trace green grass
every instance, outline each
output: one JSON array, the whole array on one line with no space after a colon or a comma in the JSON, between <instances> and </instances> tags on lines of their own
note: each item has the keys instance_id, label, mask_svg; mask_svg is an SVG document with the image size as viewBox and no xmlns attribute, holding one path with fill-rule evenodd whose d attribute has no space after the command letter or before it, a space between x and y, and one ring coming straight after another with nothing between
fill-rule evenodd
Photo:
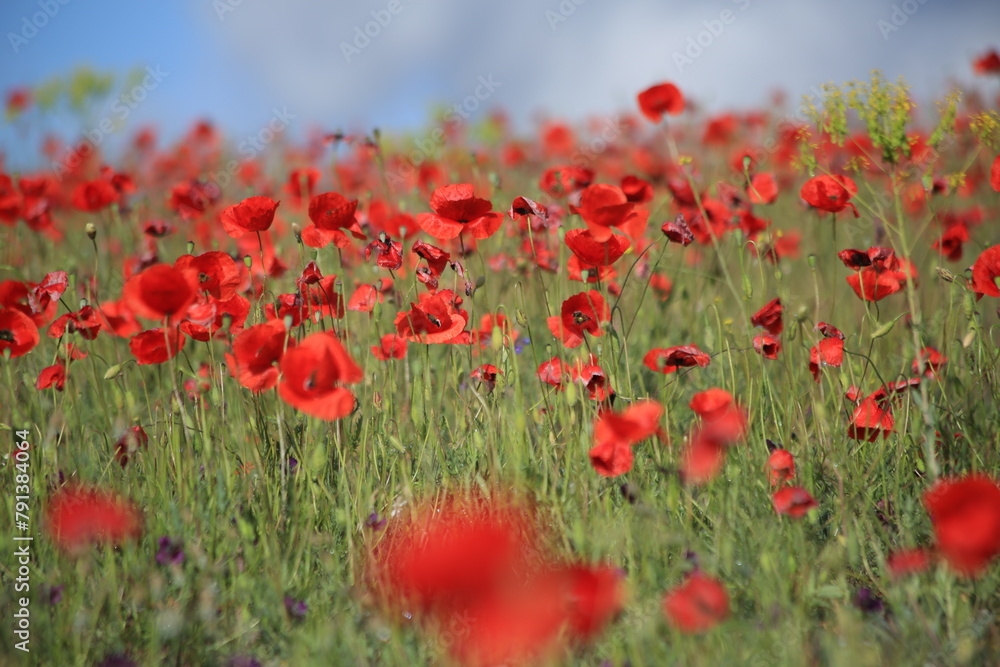
<instances>
[{"instance_id":1,"label":"green grass","mask_svg":"<svg viewBox=\"0 0 1000 667\"><path fill-rule=\"evenodd\" d=\"M975 300L961 283L940 279L937 266L959 274L992 242L998 195L984 185L969 199L952 192L931 201L937 212L983 205L989 212L956 264L929 248L937 230L927 207L913 214L896 206L885 175L858 172L860 218L818 216L798 203L801 174L773 206L755 208L780 230L802 232L801 257L772 264L754 258L738 230L707 246L667 246L657 227L675 213L667 188L657 185L648 234L655 245L640 260L673 280L673 294L663 302L633 267L635 251L618 261L620 300L597 285L616 309L604 335L575 350L566 350L546 329L546 312L585 287L560 273L533 273L522 258L519 271L491 271L484 262L499 253L525 258L511 220L463 261L470 278L486 283L464 302L474 329L483 313L507 313L526 346L498 337L478 352L464 346L411 344L404 361L378 362L368 350L423 288L410 272L397 283L404 300L323 324L341 330L366 379L353 387L360 407L343 421L325 422L303 415L268 392L255 396L235 383L222 361L229 344L189 342L177 359L157 367L132 363L127 341L103 334L93 342L70 336L90 357L72 364L64 392L35 390L36 374L54 358L58 341L46 338L26 357L3 361L3 428L31 430L33 555L30 656L19 656L7 628L0 635L3 664L92 665L114 652L126 652L141 665L218 665L238 654L253 655L265 665L432 664L446 659L443 647L413 624L379 613L363 580L365 550L378 536L364 521L448 489L509 488L536 500L556 552L567 558L616 564L628 572L625 610L594 645L566 654L571 664L783 665L988 664L1000 653L1000 570L994 565L977 579L959 577L941 563L920 575L893 581L884 566L891 550L933 544L933 531L920 497L935 479L926 434L942 433L934 455L942 477L1000 470L996 299ZM184 254L190 231L161 205L171 183L149 183L129 213L59 213L67 239L58 245L20 225L3 228L4 279L39 281L47 271L68 270L75 281L59 310L75 309L85 281L97 273L99 299L118 298L123 255L108 244L113 238L134 253L143 220L166 215L179 231L158 243L161 262ZM631 471L614 480L598 476L588 460L597 405L577 386L560 393L539 382L534 369L553 355L571 363L589 351L596 355L618 394L617 409L645 396L663 402L669 443L643 442ZM42 531L43 511L61 473L65 479L117 490L144 509L142 539L72 557L59 553ZM711 387L728 389L750 413L746 442L731 449L721 474L704 486L684 486L678 475L683 439L695 418L687 404L693 394ZM949 357L938 377L901 396L894 434L870 443L849 439L847 387L855 383L867 395L886 382L908 377L918 340ZM705 634L688 637L669 627L662 614L662 596L690 571L689 550L703 570L722 581L731 597L731 618ZM891 244L918 265L920 286L866 306L851 293L837 250ZM294 278L309 260L343 280L347 298L356 281L372 283L388 274L346 252L303 248L288 231L274 240L290 272L267 285L275 294L292 291ZM548 162L508 169L475 166L459 145L439 156L453 183L500 174L489 198L500 212L519 194L551 204L536 184ZM796 455L797 481L820 505L800 521L775 515L765 469L770 438ZM749 316L775 296L785 303L784 350L775 362L754 354ZM650 349L692 343L713 355L711 365L664 376L642 367L642 356ZM824 368L817 384L807 368L818 320L833 323L847 335L843 368ZM988 166L992 153L965 136L923 170L935 175ZM703 148L692 138L679 151L696 156L699 190L740 176L728 170L730 149ZM116 437L140 423L151 441L123 470L113 458ZM197 402L175 393L206 361L214 369L210 387ZM4 502L0 531L13 534L13 460L6 460L1 474ZM184 541L182 566L161 566L154 561L161 535ZM11 546L0 559L0 607L15 608ZM504 371L494 393L479 392L467 374L485 362ZM853 602L859 588L868 588L884 601L886 612L863 613ZM282 605L286 594L309 604L305 619L293 620ZM427 211L427 196L414 192L394 198L412 212ZM304 212L283 201L279 214L287 223L309 224ZM218 236L193 252L236 249L229 237ZM564 263L570 253L552 230L541 233ZM447 268L440 285L462 293L464 281ZM912 310L919 325L910 329L903 318L877 339L883 325ZM618 182L603 172L610 155L596 155L597 182ZM230 187L220 203L226 206L254 193ZM64 586L61 602L46 605L44 587ZM922 172L900 170L900 183L919 182ZM93 247L82 231L88 221L99 227ZM282 451L300 462L295 473L283 465ZM877 242L875 217L885 225L888 237ZM566 216L564 228L583 226L578 216ZM638 498L631 504L620 489L625 482ZM262 316L254 299L248 327ZM758 168L777 169L771 155Z\"/></svg>"}]
</instances>

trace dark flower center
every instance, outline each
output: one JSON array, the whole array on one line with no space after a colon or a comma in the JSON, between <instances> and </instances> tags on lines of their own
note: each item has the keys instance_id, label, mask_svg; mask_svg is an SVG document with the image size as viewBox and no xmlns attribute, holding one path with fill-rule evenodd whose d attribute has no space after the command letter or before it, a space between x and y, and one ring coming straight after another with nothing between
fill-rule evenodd
<instances>
[{"instance_id":1,"label":"dark flower center","mask_svg":"<svg viewBox=\"0 0 1000 667\"><path fill-rule=\"evenodd\" d=\"M15 338L12 331L8 329L0 329L0 341L11 343L15 343Z\"/></svg>"}]
</instances>

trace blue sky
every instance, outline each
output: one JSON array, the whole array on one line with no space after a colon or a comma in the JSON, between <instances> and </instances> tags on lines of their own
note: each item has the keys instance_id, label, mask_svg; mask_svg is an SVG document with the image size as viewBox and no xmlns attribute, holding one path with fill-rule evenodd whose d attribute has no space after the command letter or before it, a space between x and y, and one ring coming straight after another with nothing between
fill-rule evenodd
<instances>
[{"instance_id":1,"label":"blue sky","mask_svg":"<svg viewBox=\"0 0 1000 667\"><path fill-rule=\"evenodd\" d=\"M211 118L235 138L261 129L279 108L296 117L291 132L300 135L313 125L328 129L413 128L426 121L434 104L450 106L476 93L483 76L495 82L473 115L501 106L522 124L544 113L574 120L633 107L636 92L653 83L670 80L711 109L736 108L765 103L774 89L783 88L795 102L815 84L867 77L872 68L880 68L891 78L904 74L919 98L938 93L952 80L972 83L971 58L1000 43L1000 4L994 0L842 0L714 0L699 2L580 0L375 0L368 2L317 2L313 0L194 0L111 2L104 0L7 0L0 8L0 90L37 83L81 64L116 72L153 67L165 74L115 134L123 135L144 122L156 123L167 137L176 136L196 118ZM0 147L12 163L31 154L36 137L16 127L0 127ZM85 130L64 118L45 121L69 134ZM996 82L978 81L976 85L995 94Z\"/></svg>"}]
</instances>

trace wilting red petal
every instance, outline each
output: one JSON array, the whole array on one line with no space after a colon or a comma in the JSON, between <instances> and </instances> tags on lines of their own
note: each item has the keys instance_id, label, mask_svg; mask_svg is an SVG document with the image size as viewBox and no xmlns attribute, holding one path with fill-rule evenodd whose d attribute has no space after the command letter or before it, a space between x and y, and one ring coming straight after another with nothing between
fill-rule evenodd
<instances>
[{"instance_id":1,"label":"wilting red petal","mask_svg":"<svg viewBox=\"0 0 1000 667\"><path fill-rule=\"evenodd\" d=\"M782 318L783 310L782 304L780 298L776 298L767 304L751 317L751 325L764 328L770 335L775 336L780 335L783 330L783 322Z\"/></svg>"}]
</instances>

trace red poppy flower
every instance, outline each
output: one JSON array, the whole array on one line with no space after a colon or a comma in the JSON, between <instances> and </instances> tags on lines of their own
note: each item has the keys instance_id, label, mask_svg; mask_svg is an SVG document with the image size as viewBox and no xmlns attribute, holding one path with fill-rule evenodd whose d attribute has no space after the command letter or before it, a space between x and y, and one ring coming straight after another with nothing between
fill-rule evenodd
<instances>
[{"instance_id":1,"label":"red poppy flower","mask_svg":"<svg viewBox=\"0 0 1000 667\"><path fill-rule=\"evenodd\" d=\"M654 193L652 184L645 180L633 175L627 175L622 178L620 187L626 195L628 201L635 203L647 203L653 199Z\"/></svg>"},{"instance_id":2,"label":"red poppy flower","mask_svg":"<svg viewBox=\"0 0 1000 667\"><path fill-rule=\"evenodd\" d=\"M308 336L293 348L287 350L280 360L281 379L278 388L279 396L294 408L320 419L331 420L343 418L351 413L355 406L355 394L341 385L360 382L363 378L363 372L350 357L333 332L319 332Z\"/></svg>"},{"instance_id":3,"label":"red poppy flower","mask_svg":"<svg viewBox=\"0 0 1000 667\"><path fill-rule=\"evenodd\" d=\"M668 239L683 246L689 246L694 240L694 235L686 221L683 213L679 213L674 221L667 221L662 225L661 230Z\"/></svg>"},{"instance_id":4,"label":"red poppy flower","mask_svg":"<svg viewBox=\"0 0 1000 667\"><path fill-rule=\"evenodd\" d=\"M67 377L67 369L65 364L61 359L59 363L43 368L36 381L36 389L43 390L53 388L60 392L64 390L65 384Z\"/></svg>"},{"instance_id":5,"label":"red poppy flower","mask_svg":"<svg viewBox=\"0 0 1000 667\"><path fill-rule=\"evenodd\" d=\"M563 389L564 376L568 374L570 370L557 356L540 364L536 372L537 377L543 382L561 390Z\"/></svg>"},{"instance_id":6,"label":"red poppy flower","mask_svg":"<svg viewBox=\"0 0 1000 667\"><path fill-rule=\"evenodd\" d=\"M197 277L197 292L207 294L220 301L229 301L249 286L249 277L244 264L238 263L229 255L220 251L208 251L196 256L190 255L182 255L174 262L174 268L186 275Z\"/></svg>"},{"instance_id":7,"label":"red poppy flower","mask_svg":"<svg viewBox=\"0 0 1000 667\"><path fill-rule=\"evenodd\" d=\"M782 348L781 341L777 338L770 335L759 335L753 338L753 346L755 351L767 359L776 360Z\"/></svg>"},{"instance_id":8,"label":"red poppy flower","mask_svg":"<svg viewBox=\"0 0 1000 667\"><path fill-rule=\"evenodd\" d=\"M372 285L367 284L363 284L358 286L348 301L347 308L350 311L371 313L374 309L375 304L384 301L384 295L380 292Z\"/></svg>"},{"instance_id":9,"label":"red poppy flower","mask_svg":"<svg viewBox=\"0 0 1000 667\"><path fill-rule=\"evenodd\" d=\"M391 520L382 539L375 548L369 566L369 578L374 584L376 596L385 606L418 614L433 613L445 616L464 610L510 583L514 572L523 571L529 556L537 551L537 530L533 516L523 507L504 501L496 502L477 494L450 497L435 505L426 504L417 507L412 515L404 515Z\"/></svg>"},{"instance_id":10,"label":"red poppy flower","mask_svg":"<svg viewBox=\"0 0 1000 667\"><path fill-rule=\"evenodd\" d=\"M853 413L848 430L848 437L858 440L865 440L873 443L881 433L884 438L894 431L894 418L891 410L891 406L884 402L879 402L872 395L862 400Z\"/></svg>"},{"instance_id":11,"label":"red poppy flower","mask_svg":"<svg viewBox=\"0 0 1000 667\"><path fill-rule=\"evenodd\" d=\"M586 362L579 360L571 369L572 379L584 385L588 398L595 401L606 401L614 396L615 392L608 382L607 375L597 362L597 358L592 353Z\"/></svg>"},{"instance_id":12,"label":"red poppy flower","mask_svg":"<svg viewBox=\"0 0 1000 667\"><path fill-rule=\"evenodd\" d=\"M745 436L747 428L747 416L745 410L738 405L730 393L720 388L711 388L693 396L689 406L702 420L701 435L725 445L734 444Z\"/></svg>"},{"instance_id":13,"label":"red poppy flower","mask_svg":"<svg viewBox=\"0 0 1000 667\"><path fill-rule=\"evenodd\" d=\"M1000 245L995 245L983 251L972 267L972 290L979 295L983 295L995 297L1000 297L1000 285L998 281L1000 277Z\"/></svg>"},{"instance_id":14,"label":"red poppy flower","mask_svg":"<svg viewBox=\"0 0 1000 667\"><path fill-rule=\"evenodd\" d=\"M67 334L78 333L86 340L95 340L102 328L102 323L98 311L91 306L85 306L78 311L63 314L54 321L47 330L47 335L52 338L60 338Z\"/></svg>"},{"instance_id":15,"label":"red poppy flower","mask_svg":"<svg viewBox=\"0 0 1000 667\"><path fill-rule=\"evenodd\" d=\"M962 258L964 247L964 243L970 239L970 235L967 225L959 223L948 226L941 234L937 240L932 244L932 248L937 249L939 253L950 261L958 261Z\"/></svg>"},{"instance_id":16,"label":"red poppy flower","mask_svg":"<svg viewBox=\"0 0 1000 667\"><path fill-rule=\"evenodd\" d=\"M637 99L641 113L649 120L654 123L660 123L664 114L675 116L680 114L684 111L685 101L683 95L676 85L669 83L662 83L653 86L639 93Z\"/></svg>"},{"instance_id":17,"label":"red poppy flower","mask_svg":"<svg viewBox=\"0 0 1000 667\"><path fill-rule=\"evenodd\" d=\"M311 221L321 230L331 231L356 227L358 223L355 217L358 204L357 200L349 200L341 194L334 192L328 192L311 197L309 205L308 214Z\"/></svg>"},{"instance_id":18,"label":"red poppy flower","mask_svg":"<svg viewBox=\"0 0 1000 667\"><path fill-rule=\"evenodd\" d=\"M164 363L175 357L184 346L186 339L177 328L171 327L166 329L157 328L141 332L132 337L129 343L130 351L140 365L151 365Z\"/></svg>"},{"instance_id":19,"label":"red poppy flower","mask_svg":"<svg viewBox=\"0 0 1000 667\"><path fill-rule=\"evenodd\" d=\"M41 314L48 310L53 302L57 302L64 293L68 287L68 274L64 271L56 271L46 275L41 282L34 286L28 293L28 305L33 314Z\"/></svg>"},{"instance_id":20,"label":"red poppy flower","mask_svg":"<svg viewBox=\"0 0 1000 667\"><path fill-rule=\"evenodd\" d=\"M780 298L776 298L768 303L751 317L751 325L764 328L770 336L777 336L781 334L783 330L783 319L782 321L783 307Z\"/></svg>"},{"instance_id":21,"label":"red poppy flower","mask_svg":"<svg viewBox=\"0 0 1000 667\"><path fill-rule=\"evenodd\" d=\"M793 455L786 450L778 448L772 451L768 459L767 464L769 480L772 485L776 485L786 481L791 481L795 475L795 463Z\"/></svg>"},{"instance_id":22,"label":"red poppy flower","mask_svg":"<svg viewBox=\"0 0 1000 667\"><path fill-rule=\"evenodd\" d=\"M597 241L588 229L576 229L565 232L565 243L579 260L584 264L596 267L609 266L615 263L630 248L630 242L625 236L613 234L603 242Z\"/></svg>"},{"instance_id":23,"label":"red poppy flower","mask_svg":"<svg viewBox=\"0 0 1000 667\"><path fill-rule=\"evenodd\" d=\"M525 197L520 196L514 199L508 212L508 216L513 220L517 220L526 216L534 216L542 220L547 220L549 216L548 208L535 201Z\"/></svg>"},{"instance_id":24,"label":"red poppy flower","mask_svg":"<svg viewBox=\"0 0 1000 667\"><path fill-rule=\"evenodd\" d=\"M980 574L1000 553L1000 488L994 479L980 474L973 474L960 479L939 482L924 494L923 502L929 513L935 532L938 547L950 566L961 573L972 576Z\"/></svg>"},{"instance_id":25,"label":"red poppy flower","mask_svg":"<svg viewBox=\"0 0 1000 667\"><path fill-rule=\"evenodd\" d=\"M260 233L267 230L271 227L279 203L267 196L252 196L237 204L229 206L221 212L220 219L224 229L229 236L236 238L252 232Z\"/></svg>"},{"instance_id":26,"label":"red poppy flower","mask_svg":"<svg viewBox=\"0 0 1000 667\"><path fill-rule=\"evenodd\" d=\"M828 337L820 341L818 345L810 348L810 358L809 365L810 371L813 375L816 382L820 382L820 370L821 366L841 367L844 354L844 340L837 337Z\"/></svg>"},{"instance_id":27,"label":"red poppy flower","mask_svg":"<svg viewBox=\"0 0 1000 667\"><path fill-rule=\"evenodd\" d=\"M171 191L168 203L168 208L179 213L186 220L198 219L206 210L217 202L221 194L220 188L215 183L208 183L195 180L180 183L174 186Z\"/></svg>"},{"instance_id":28,"label":"red poppy flower","mask_svg":"<svg viewBox=\"0 0 1000 667\"><path fill-rule=\"evenodd\" d=\"M633 462L632 446L655 434L662 434L659 423L664 411L663 406L654 400L642 400L634 403L621 414L608 411L600 413L594 423L594 445L589 454L592 465L599 474L608 477L618 476L631 470Z\"/></svg>"},{"instance_id":29,"label":"red poppy flower","mask_svg":"<svg viewBox=\"0 0 1000 667\"><path fill-rule=\"evenodd\" d=\"M832 325L825 322L819 322L814 328L814 330L818 331L825 337L829 338L833 337L838 338L843 341L845 340L845 336L839 329Z\"/></svg>"},{"instance_id":30,"label":"red poppy flower","mask_svg":"<svg viewBox=\"0 0 1000 667\"><path fill-rule=\"evenodd\" d=\"M754 204L771 204L776 200L778 192L777 184L773 174L769 173L758 173L753 176L750 184L747 188L747 195L750 202Z\"/></svg>"},{"instance_id":31,"label":"red poppy flower","mask_svg":"<svg viewBox=\"0 0 1000 667\"><path fill-rule=\"evenodd\" d=\"M38 329L30 317L19 310L11 308L2 308L0 312L0 357L9 349L12 358L25 355L37 345L40 339Z\"/></svg>"},{"instance_id":32,"label":"red poppy flower","mask_svg":"<svg viewBox=\"0 0 1000 667\"><path fill-rule=\"evenodd\" d=\"M544 172L539 182L539 188L548 195L555 198L564 197L587 187L593 182L594 176L593 170L583 167L562 165L551 167Z\"/></svg>"},{"instance_id":33,"label":"red poppy flower","mask_svg":"<svg viewBox=\"0 0 1000 667\"><path fill-rule=\"evenodd\" d=\"M711 358L708 354L700 350L696 344L666 348L655 348L646 353L643 359L643 364L652 371L667 374L674 373L677 369L697 366L705 367L710 364Z\"/></svg>"},{"instance_id":34,"label":"red poppy flower","mask_svg":"<svg viewBox=\"0 0 1000 667\"><path fill-rule=\"evenodd\" d=\"M149 440L148 436L140 425L136 425L128 429L116 442L114 454L115 458L122 468L125 468L133 454L142 449L146 448Z\"/></svg>"},{"instance_id":35,"label":"red poppy flower","mask_svg":"<svg viewBox=\"0 0 1000 667\"><path fill-rule=\"evenodd\" d=\"M420 294L418 303L411 303L410 311L404 311L397 314L394 321L397 334L411 341L429 344L459 342L459 338L464 331L467 321L467 312L457 309L455 295L450 289L437 292Z\"/></svg>"},{"instance_id":36,"label":"red poppy flower","mask_svg":"<svg viewBox=\"0 0 1000 667\"><path fill-rule=\"evenodd\" d=\"M97 310L101 324L101 328L114 336L123 337L130 337L142 330L142 326L123 300L102 302Z\"/></svg>"},{"instance_id":37,"label":"red poppy flower","mask_svg":"<svg viewBox=\"0 0 1000 667\"><path fill-rule=\"evenodd\" d=\"M994 48L974 60L973 65L973 69L976 74L985 75L994 74L992 75L1000 74L1000 54Z\"/></svg>"},{"instance_id":38,"label":"red poppy flower","mask_svg":"<svg viewBox=\"0 0 1000 667\"><path fill-rule=\"evenodd\" d=\"M502 370L491 364L484 364L473 370L470 374L471 378L478 381L486 388L486 393L490 393L494 390L498 374L502 374Z\"/></svg>"},{"instance_id":39,"label":"red poppy flower","mask_svg":"<svg viewBox=\"0 0 1000 667\"><path fill-rule=\"evenodd\" d=\"M897 260L893 261L884 265L900 268L880 268L873 262L872 266L863 269L847 277L846 280L859 298L868 301L875 302L903 290L909 278L916 279L916 268L907 260Z\"/></svg>"},{"instance_id":40,"label":"red poppy flower","mask_svg":"<svg viewBox=\"0 0 1000 667\"><path fill-rule=\"evenodd\" d=\"M311 197L317 183L322 175L319 170L313 167L301 167L291 171L284 186L284 190L292 196L294 205L300 205L303 199Z\"/></svg>"},{"instance_id":41,"label":"red poppy flower","mask_svg":"<svg viewBox=\"0 0 1000 667\"><path fill-rule=\"evenodd\" d=\"M72 203L75 208L87 212L97 212L120 200L120 194L108 180L99 179L78 184L72 195Z\"/></svg>"},{"instance_id":42,"label":"red poppy flower","mask_svg":"<svg viewBox=\"0 0 1000 667\"><path fill-rule=\"evenodd\" d=\"M833 213L837 213L849 207L853 211L855 218L860 217L857 208L849 201L857 192L857 187L853 180L846 176L838 175L834 176L826 175L821 175L810 179L802 187L800 195L809 205L818 210Z\"/></svg>"},{"instance_id":43,"label":"red poppy flower","mask_svg":"<svg viewBox=\"0 0 1000 667\"><path fill-rule=\"evenodd\" d=\"M994 160L991 167L990 176L990 180L989 180L991 187L994 191L1000 192L1000 154Z\"/></svg>"},{"instance_id":44,"label":"red poppy flower","mask_svg":"<svg viewBox=\"0 0 1000 667\"><path fill-rule=\"evenodd\" d=\"M371 351L376 358L380 360L385 361L391 358L396 359L401 359L405 357L407 352L408 340L395 334L387 334L381 337L379 345L371 347Z\"/></svg>"},{"instance_id":45,"label":"red poppy flower","mask_svg":"<svg viewBox=\"0 0 1000 667\"><path fill-rule=\"evenodd\" d=\"M819 506L818 502L804 489L800 487L789 487L778 490L773 494L772 499L775 510L778 514L785 515L795 518L801 518L806 515L809 511Z\"/></svg>"},{"instance_id":46,"label":"red poppy flower","mask_svg":"<svg viewBox=\"0 0 1000 667\"><path fill-rule=\"evenodd\" d=\"M286 349L294 348L295 342L280 319L248 327L233 340L232 353L225 356L229 366L240 385L256 393L272 388L277 385L279 374L278 366Z\"/></svg>"},{"instance_id":47,"label":"red poppy flower","mask_svg":"<svg viewBox=\"0 0 1000 667\"><path fill-rule=\"evenodd\" d=\"M390 237L381 231L378 238L367 245L364 250L365 261L369 261L373 251L376 255L376 262L377 266L388 269L391 271L399 269L402 265L403 261L402 254L402 243L397 241L393 241Z\"/></svg>"},{"instance_id":48,"label":"red poppy flower","mask_svg":"<svg viewBox=\"0 0 1000 667\"><path fill-rule=\"evenodd\" d=\"M600 293L595 290L591 290L570 297L562 303L560 317L548 317L548 325L551 332L562 340L566 347L573 348L581 345L585 332L597 337L603 335L601 324L610 320L610 310Z\"/></svg>"},{"instance_id":49,"label":"red poppy flower","mask_svg":"<svg viewBox=\"0 0 1000 667\"><path fill-rule=\"evenodd\" d=\"M663 601L663 608L667 619L672 626L684 633L702 633L716 626L727 618L730 612L728 595L720 581L700 572L695 572L682 584L667 592Z\"/></svg>"},{"instance_id":50,"label":"red poppy flower","mask_svg":"<svg viewBox=\"0 0 1000 667\"><path fill-rule=\"evenodd\" d=\"M182 271L166 264L156 264L131 277L123 288L122 297L132 311L138 316L157 321L165 319L175 321L183 317L187 308L194 300L198 291L195 277L191 271Z\"/></svg>"},{"instance_id":51,"label":"red poppy flower","mask_svg":"<svg viewBox=\"0 0 1000 667\"><path fill-rule=\"evenodd\" d=\"M635 214L633 204L619 187L607 184L595 184L588 187L581 192L579 205L570 205L570 211L580 215L595 241L603 243L609 240L612 235L612 228L619 227L628 223Z\"/></svg>"},{"instance_id":52,"label":"red poppy flower","mask_svg":"<svg viewBox=\"0 0 1000 667\"><path fill-rule=\"evenodd\" d=\"M50 499L45 511L46 521L46 531L58 548L73 554L78 554L91 544L105 542L114 544L139 537L142 527L142 518L140 512L130 501L97 489L67 487L56 491Z\"/></svg>"},{"instance_id":53,"label":"red poppy flower","mask_svg":"<svg viewBox=\"0 0 1000 667\"><path fill-rule=\"evenodd\" d=\"M720 472L725 461L726 444L721 442L703 429L696 427L687 438L687 443L683 453L680 472L682 480L687 484L704 484L713 478Z\"/></svg>"},{"instance_id":54,"label":"red poppy flower","mask_svg":"<svg viewBox=\"0 0 1000 667\"><path fill-rule=\"evenodd\" d=\"M930 565L933 554L928 549L916 548L914 549L906 549L894 552L889 555L886 561L887 568L891 577L896 578L922 573L927 570Z\"/></svg>"},{"instance_id":55,"label":"red poppy flower","mask_svg":"<svg viewBox=\"0 0 1000 667\"><path fill-rule=\"evenodd\" d=\"M466 229L476 239L486 239L498 230L504 218L500 213L492 212L491 201L474 196L472 184L464 183L443 186L436 189L430 198L430 206L434 213L422 213L417 215L417 222L424 231L435 238L443 240L457 237Z\"/></svg>"},{"instance_id":56,"label":"red poppy flower","mask_svg":"<svg viewBox=\"0 0 1000 667\"><path fill-rule=\"evenodd\" d=\"M924 347L917 355L911 365L912 371L915 375L921 373L921 366L924 375L931 377L935 376L938 370L949 360L936 349L932 347Z\"/></svg>"}]
</instances>

